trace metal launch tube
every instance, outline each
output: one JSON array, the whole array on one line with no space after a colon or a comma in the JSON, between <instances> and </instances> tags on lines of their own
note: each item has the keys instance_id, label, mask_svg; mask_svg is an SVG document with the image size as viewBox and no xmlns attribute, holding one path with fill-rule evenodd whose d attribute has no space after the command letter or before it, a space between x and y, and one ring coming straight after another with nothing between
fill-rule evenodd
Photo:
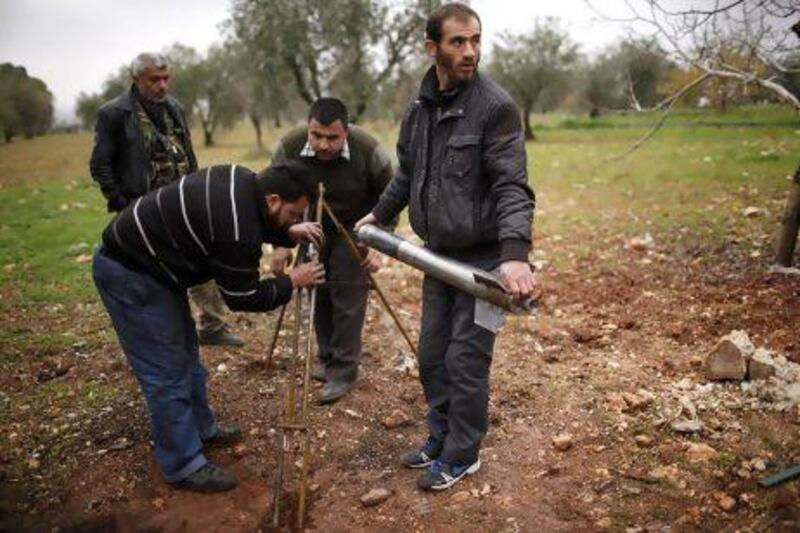
<instances>
[{"instance_id":1,"label":"metal launch tube","mask_svg":"<svg viewBox=\"0 0 800 533\"><path fill-rule=\"evenodd\" d=\"M359 240L364 244L403 262L463 291L513 313L522 314L532 312L536 304L530 298L522 303L515 302L510 294L506 291L498 277L492 273L439 255L424 247L416 245L376 226L368 224L360 228L357 234Z\"/></svg>"}]
</instances>

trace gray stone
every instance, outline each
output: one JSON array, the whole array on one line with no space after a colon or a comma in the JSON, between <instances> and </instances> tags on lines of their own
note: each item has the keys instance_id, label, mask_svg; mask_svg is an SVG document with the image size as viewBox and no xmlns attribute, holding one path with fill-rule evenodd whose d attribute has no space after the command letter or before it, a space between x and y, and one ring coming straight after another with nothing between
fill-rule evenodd
<instances>
[{"instance_id":1,"label":"gray stone","mask_svg":"<svg viewBox=\"0 0 800 533\"><path fill-rule=\"evenodd\" d=\"M462 490L464 491L457 492L450 497L449 502L455 504L465 502L471 498L470 492L466 490Z\"/></svg>"},{"instance_id":2,"label":"gray stone","mask_svg":"<svg viewBox=\"0 0 800 533\"><path fill-rule=\"evenodd\" d=\"M706 377L710 380L743 380L747 373L747 361L756 350L745 331L735 330L721 339L708 355L705 364Z\"/></svg>"},{"instance_id":3,"label":"gray stone","mask_svg":"<svg viewBox=\"0 0 800 533\"><path fill-rule=\"evenodd\" d=\"M776 363L772 356L772 352L763 348L758 348L748 361L748 375L750 380L765 380L776 374Z\"/></svg>"},{"instance_id":4,"label":"gray stone","mask_svg":"<svg viewBox=\"0 0 800 533\"><path fill-rule=\"evenodd\" d=\"M552 443L555 449L559 451L566 451L570 449L573 445L573 439L571 435L565 433L556 436L552 439Z\"/></svg>"},{"instance_id":5,"label":"gray stone","mask_svg":"<svg viewBox=\"0 0 800 533\"><path fill-rule=\"evenodd\" d=\"M703 423L699 420L692 420L680 419L672 422L671 426L673 430L679 433L700 433L703 429Z\"/></svg>"},{"instance_id":6,"label":"gray stone","mask_svg":"<svg viewBox=\"0 0 800 533\"><path fill-rule=\"evenodd\" d=\"M393 429L412 424L409 416L406 412L401 409L396 409L382 421L383 425L388 429Z\"/></svg>"},{"instance_id":7,"label":"gray stone","mask_svg":"<svg viewBox=\"0 0 800 533\"><path fill-rule=\"evenodd\" d=\"M389 499L392 493L390 490L383 488L375 488L360 497L360 501L364 507L373 507L379 505Z\"/></svg>"}]
</instances>

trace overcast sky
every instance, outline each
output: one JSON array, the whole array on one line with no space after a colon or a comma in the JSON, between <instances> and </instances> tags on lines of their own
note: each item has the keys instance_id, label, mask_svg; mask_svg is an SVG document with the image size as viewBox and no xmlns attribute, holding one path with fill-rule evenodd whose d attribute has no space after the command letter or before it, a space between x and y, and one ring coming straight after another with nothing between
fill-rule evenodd
<instances>
[{"instance_id":1,"label":"overcast sky","mask_svg":"<svg viewBox=\"0 0 800 533\"><path fill-rule=\"evenodd\" d=\"M96 92L108 76L141 51L161 49L177 41L203 51L211 44L221 39L219 24L228 17L230 0L0 0L0 61L25 66L30 75L43 79L56 97L56 114L59 119L72 118L75 100L80 92ZM471 4L482 16L485 36L489 42L502 30L523 31L531 27L536 16L553 16L562 19L564 26L585 51L594 51L626 33L623 25L599 20L582 0L473 0ZM595 0L595 4L612 13L623 14L623 0Z\"/></svg>"}]
</instances>

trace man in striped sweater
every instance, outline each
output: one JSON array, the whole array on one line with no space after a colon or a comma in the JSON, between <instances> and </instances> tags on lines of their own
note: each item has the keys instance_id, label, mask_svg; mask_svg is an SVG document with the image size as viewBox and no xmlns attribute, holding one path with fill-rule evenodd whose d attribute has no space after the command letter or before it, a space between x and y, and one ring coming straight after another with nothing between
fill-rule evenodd
<instances>
[{"instance_id":1,"label":"man in striped sweater","mask_svg":"<svg viewBox=\"0 0 800 533\"><path fill-rule=\"evenodd\" d=\"M187 300L187 289L213 279L231 311L266 312L289 301L294 288L311 285L322 279L325 271L320 264L306 263L271 279L260 280L259 265L264 242L285 247L308 241L320 245L324 235L319 224L299 221L316 192L314 182L304 169L294 164L271 167L257 175L242 166L226 165L199 170L133 201L104 230L101 249L94 255L93 272L95 283L113 324L123 350L144 394L149 410L156 458L168 483L191 490L214 492L231 489L237 484L230 473L209 463L202 450L208 446L230 444L242 437L239 428L218 426L207 401L206 371L199 359L198 339Z\"/></svg>"}]
</instances>

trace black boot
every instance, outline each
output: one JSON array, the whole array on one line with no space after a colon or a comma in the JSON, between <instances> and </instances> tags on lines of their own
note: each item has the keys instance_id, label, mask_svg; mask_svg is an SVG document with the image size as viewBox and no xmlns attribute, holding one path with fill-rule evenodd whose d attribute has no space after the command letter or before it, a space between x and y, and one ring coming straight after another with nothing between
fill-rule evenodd
<instances>
[{"instance_id":1,"label":"black boot","mask_svg":"<svg viewBox=\"0 0 800 533\"><path fill-rule=\"evenodd\" d=\"M228 331L227 328L223 328L211 333L200 332L199 337L199 344L204 345L233 346L237 347L244 346L245 342L240 336L235 333Z\"/></svg>"},{"instance_id":2,"label":"black boot","mask_svg":"<svg viewBox=\"0 0 800 533\"><path fill-rule=\"evenodd\" d=\"M325 367L322 363L317 363L312 367L311 371L311 375L312 379L317 380L315 381L326 382Z\"/></svg>"},{"instance_id":3,"label":"black boot","mask_svg":"<svg viewBox=\"0 0 800 533\"><path fill-rule=\"evenodd\" d=\"M237 484L236 480L231 473L210 463L208 463L184 479L172 484L177 488L198 492L209 493L223 492L235 488Z\"/></svg>"},{"instance_id":4,"label":"black boot","mask_svg":"<svg viewBox=\"0 0 800 533\"><path fill-rule=\"evenodd\" d=\"M218 425L216 433L210 437L203 440L203 445L207 447L222 447L234 445L242 440L242 431L240 427L234 424L235 425Z\"/></svg>"},{"instance_id":5,"label":"black boot","mask_svg":"<svg viewBox=\"0 0 800 533\"><path fill-rule=\"evenodd\" d=\"M355 382L349 381L327 381L319 396L319 404L329 404L337 401L347 394Z\"/></svg>"}]
</instances>

